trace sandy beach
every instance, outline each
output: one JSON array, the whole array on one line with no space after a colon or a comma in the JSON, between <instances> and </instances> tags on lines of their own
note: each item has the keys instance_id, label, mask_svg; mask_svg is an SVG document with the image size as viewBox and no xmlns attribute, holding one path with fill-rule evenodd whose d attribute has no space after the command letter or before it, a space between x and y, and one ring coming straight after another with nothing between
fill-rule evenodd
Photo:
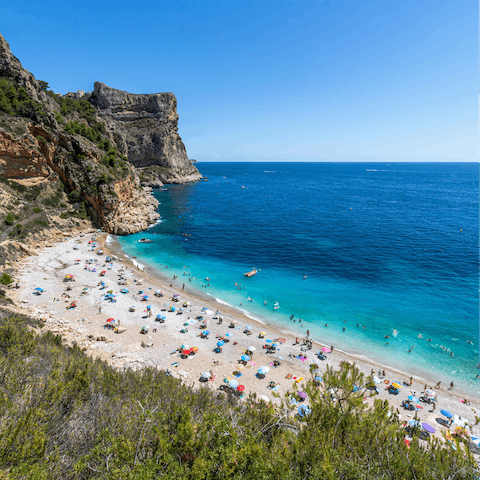
<instances>
[{"instance_id":1,"label":"sandy beach","mask_svg":"<svg viewBox=\"0 0 480 480\"><path fill-rule=\"evenodd\" d=\"M385 370L385 375L377 385L378 396L366 398L365 402L373 402L374 398L386 399L399 410L402 419L408 421L415 417L433 426L438 437L449 429L439 423L441 409L446 409L471 423L471 434L480 435L480 427L474 424L480 408L480 399L469 397L470 406L460 401L467 396L455 386L452 391L444 384L435 390L437 397L436 408L421 401L415 411L405 411L400 405L409 395L422 396L426 385L433 388L432 381L415 377L411 386L403 385L409 382L409 375L365 359L356 358L341 350L341 345L335 345L325 360L318 359L316 353L324 346L314 341L310 349L301 337L297 340L289 331L258 323L235 309L211 299L206 300L182 289L183 279L178 279L179 286L151 275L141 270L142 266L126 256L114 242L105 245L107 235L103 233L87 233L44 248L38 256L27 258L16 264L19 287L8 292L17 305L13 310L43 319L45 328L61 335L68 344L76 343L88 354L103 359L115 367L137 369L148 366L164 369L197 388L201 385L211 389L217 389L224 384L224 378L234 380L245 387L245 394L255 392L273 402L278 401L275 394L282 396L292 389L294 381L302 391L302 379L311 379L310 364L317 363L319 376L330 366L337 368L342 361L354 362L365 375ZM392 381L402 384L399 395L391 395L386 388ZM238 363L248 346L256 349L244 366ZM115 333L113 328L105 328L110 318L120 322L123 333ZM183 345L187 348L198 347L195 355L181 356L179 349ZM228 341L222 347L222 353L213 352L221 336ZM214 377L205 382L200 382L201 373L211 371ZM257 370L262 367L269 367L264 379L257 378ZM277 344L274 354L267 354L264 345ZM104 297L110 290L114 296L113 303ZM106 257L113 254L117 259L111 263L106 261ZM156 321L157 315L165 316L164 324ZM34 294L35 287L44 289L38 296ZM209 330L208 338L201 338L201 332ZM143 326L148 327L148 334L140 333ZM77 303L75 308L67 309L73 300ZM272 381L277 384L273 392L269 386ZM65 281L66 274L74 277L72 281ZM155 296L155 290L161 290L163 296ZM125 285L118 284L122 273ZM178 295L178 302L172 302L173 295ZM127 288L129 293L120 293L121 288ZM132 313L128 308L134 305L136 309ZM96 254L99 248L103 250L103 255ZM264 338L258 338L261 332L265 333ZM150 317L146 306L151 306ZM205 321L206 329L199 328ZM453 432L456 424L449 428Z\"/></svg>"}]
</instances>

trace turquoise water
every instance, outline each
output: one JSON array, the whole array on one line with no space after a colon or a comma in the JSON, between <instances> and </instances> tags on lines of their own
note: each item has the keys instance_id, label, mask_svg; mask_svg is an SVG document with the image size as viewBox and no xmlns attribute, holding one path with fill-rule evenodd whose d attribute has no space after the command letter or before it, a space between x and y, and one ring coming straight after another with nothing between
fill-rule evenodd
<instances>
[{"instance_id":1,"label":"turquoise water","mask_svg":"<svg viewBox=\"0 0 480 480\"><path fill-rule=\"evenodd\" d=\"M452 382L470 391L477 391L476 366L479 361L478 240L478 164L371 164L201 163L198 168L210 181L191 185L169 186L167 191L156 191L162 222L146 232L118 239L125 252L169 277L178 276L177 285L196 289L244 310L256 318L286 327L301 334L308 328L316 340L437 381ZM254 267L261 269L256 276L247 279L242 274ZM292 314L304 321L304 328L289 319ZM154 240L151 244L135 243L144 236ZM193 279L190 283L184 272L191 272ZM281 304L278 310L273 309L274 302Z\"/></svg>"}]
</instances>

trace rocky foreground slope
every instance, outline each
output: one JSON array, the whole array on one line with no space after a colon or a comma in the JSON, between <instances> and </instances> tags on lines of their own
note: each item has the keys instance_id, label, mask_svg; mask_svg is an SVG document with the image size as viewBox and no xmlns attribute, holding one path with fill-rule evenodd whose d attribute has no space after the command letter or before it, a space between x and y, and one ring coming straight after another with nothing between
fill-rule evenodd
<instances>
[{"instance_id":1,"label":"rocky foreground slope","mask_svg":"<svg viewBox=\"0 0 480 480\"><path fill-rule=\"evenodd\" d=\"M0 176L10 179L12 184L39 183L51 184L53 190L62 189L65 202L59 201L55 206L64 212L56 212L64 218L89 216L94 224L111 233L128 234L144 230L160 216L155 212L158 204L147 185L159 186L163 183L180 183L199 180L201 175L188 159L184 146L177 132L176 97L170 93L143 95L128 94L96 82L94 92L62 95L55 94L44 81L37 81L33 75L22 67L21 63L12 53L4 37L0 33Z\"/></svg>"}]
</instances>

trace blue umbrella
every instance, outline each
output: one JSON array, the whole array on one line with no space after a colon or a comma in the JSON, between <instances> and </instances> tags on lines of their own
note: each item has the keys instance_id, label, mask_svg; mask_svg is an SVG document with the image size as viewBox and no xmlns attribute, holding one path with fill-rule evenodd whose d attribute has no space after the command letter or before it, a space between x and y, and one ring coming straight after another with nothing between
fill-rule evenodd
<instances>
[{"instance_id":1,"label":"blue umbrella","mask_svg":"<svg viewBox=\"0 0 480 480\"><path fill-rule=\"evenodd\" d=\"M317 375L315 375L315 380L318 381L322 381L322 377L321 377Z\"/></svg>"},{"instance_id":2,"label":"blue umbrella","mask_svg":"<svg viewBox=\"0 0 480 480\"><path fill-rule=\"evenodd\" d=\"M202 333L205 335L209 335L210 334L209 330L206 330Z\"/></svg>"},{"instance_id":3,"label":"blue umbrella","mask_svg":"<svg viewBox=\"0 0 480 480\"><path fill-rule=\"evenodd\" d=\"M149 310L152 308L152 305L149 305L146 307L148 311Z\"/></svg>"},{"instance_id":4,"label":"blue umbrella","mask_svg":"<svg viewBox=\"0 0 480 480\"><path fill-rule=\"evenodd\" d=\"M246 325L245 330L252 330L252 327L251 326L247 326Z\"/></svg>"},{"instance_id":5,"label":"blue umbrella","mask_svg":"<svg viewBox=\"0 0 480 480\"><path fill-rule=\"evenodd\" d=\"M226 333L225 336L228 337L232 337L232 334L230 333Z\"/></svg>"},{"instance_id":6,"label":"blue umbrella","mask_svg":"<svg viewBox=\"0 0 480 480\"><path fill-rule=\"evenodd\" d=\"M229 386L233 388L237 388L239 384L237 380L233 380L233 379L229 381Z\"/></svg>"},{"instance_id":7,"label":"blue umbrella","mask_svg":"<svg viewBox=\"0 0 480 480\"><path fill-rule=\"evenodd\" d=\"M439 412L443 415L448 418L453 418L453 414L449 411L447 410L443 410L443 409Z\"/></svg>"},{"instance_id":8,"label":"blue umbrella","mask_svg":"<svg viewBox=\"0 0 480 480\"><path fill-rule=\"evenodd\" d=\"M157 314L156 318L158 319L162 319L163 316L161 314Z\"/></svg>"},{"instance_id":9,"label":"blue umbrella","mask_svg":"<svg viewBox=\"0 0 480 480\"><path fill-rule=\"evenodd\" d=\"M261 367L258 371L259 374L265 374L269 371L269 367L263 366L265 367Z\"/></svg>"},{"instance_id":10,"label":"blue umbrella","mask_svg":"<svg viewBox=\"0 0 480 480\"><path fill-rule=\"evenodd\" d=\"M246 355L242 355L241 358L242 361L248 361L250 360L250 356Z\"/></svg>"},{"instance_id":11,"label":"blue umbrella","mask_svg":"<svg viewBox=\"0 0 480 480\"><path fill-rule=\"evenodd\" d=\"M420 427L421 425L421 423L419 421L415 420L410 420L408 423L413 427L418 427L416 426Z\"/></svg>"},{"instance_id":12,"label":"blue umbrella","mask_svg":"<svg viewBox=\"0 0 480 480\"><path fill-rule=\"evenodd\" d=\"M274 347L278 347L278 344L274 343L273 342L271 346Z\"/></svg>"},{"instance_id":13,"label":"blue umbrella","mask_svg":"<svg viewBox=\"0 0 480 480\"><path fill-rule=\"evenodd\" d=\"M42 292L45 290L39 287L38 287L33 290L37 291Z\"/></svg>"},{"instance_id":14,"label":"blue umbrella","mask_svg":"<svg viewBox=\"0 0 480 480\"><path fill-rule=\"evenodd\" d=\"M311 409L306 405L301 405L298 409L298 414L302 417L309 415L311 413Z\"/></svg>"},{"instance_id":15,"label":"blue umbrella","mask_svg":"<svg viewBox=\"0 0 480 480\"><path fill-rule=\"evenodd\" d=\"M221 347L222 346L226 343L223 341L218 341L217 344L217 346Z\"/></svg>"},{"instance_id":16,"label":"blue umbrella","mask_svg":"<svg viewBox=\"0 0 480 480\"><path fill-rule=\"evenodd\" d=\"M415 396L411 395L413 396L408 396L408 399L413 402L418 403L419 401L419 399Z\"/></svg>"},{"instance_id":17,"label":"blue umbrella","mask_svg":"<svg viewBox=\"0 0 480 480\"><path fill-rule=\"evenodd\" d=\"M103 281L102 280L100 284L102 285L106 285L107 284Z\"/></svg>"}]
</instances>

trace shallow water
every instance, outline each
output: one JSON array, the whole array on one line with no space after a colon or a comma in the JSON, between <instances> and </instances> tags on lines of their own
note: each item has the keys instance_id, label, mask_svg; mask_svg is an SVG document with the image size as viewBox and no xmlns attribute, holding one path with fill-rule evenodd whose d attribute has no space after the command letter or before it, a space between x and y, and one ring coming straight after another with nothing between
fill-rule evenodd
<instances>
[{"instance_id":1,"label":"shallow water","mask_svg":"<svg viewBox=\"0 0 480 480\"><path fill-rule=\"evenodd\" d=\"M479 311L478 252L478 164L463 164L225 163L201 163L198 168L210 181L191 185L168 186L168 191L155 191L163 221L146 232L118 239L125 252L169 276L178 275L177 285L184 283L247 311L251 315L304 333L308 329L316 340L411 372L447 382L453 381L470 391L477 391ZM261 269L257 275L247 279L242 274L254 267ZM304 320L304 328L289 319L292 314ZM142 237L149 237L154 243L136 243ZM194 278L190 283L184 272L191 273ZM274 302L279 302L281 308L273 310Z\"/></svg>"}]
</instances>

